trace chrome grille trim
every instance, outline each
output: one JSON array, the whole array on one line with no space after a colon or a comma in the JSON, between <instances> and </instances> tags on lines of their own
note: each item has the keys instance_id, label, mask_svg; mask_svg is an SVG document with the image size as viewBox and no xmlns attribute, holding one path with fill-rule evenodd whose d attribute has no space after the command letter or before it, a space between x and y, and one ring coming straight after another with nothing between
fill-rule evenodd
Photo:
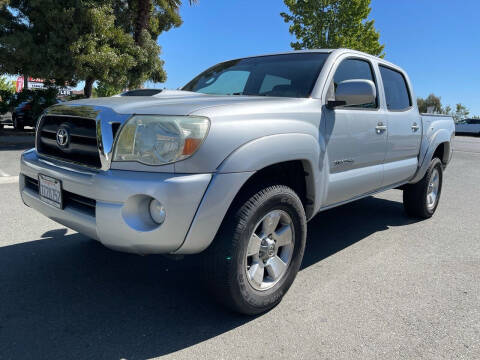
<instances>
[{"instance_id":1,"label":"chrome grille trim","mask_svg":"<svg viewBox=\"0 0 480 360\"><path fill-rule=\"evenodd\" d=\"M113 154L114 138L112 124L121 124L114 126L118 129L126 121L132 116L128 114L119 114L109 108L101 106L95 106L76 104L59 104L51 107L46 110L39 119L36 134L35 144L39 156L66 164L70 163L82 167L97 171L105 171L109 169L111 164ZM90 166L80 161L75 161L42 153L39 149L40 140L40 132L43 128L44 118L58 116L66 118L75 118L88 119L95 121L97 149L99 155L100 163L97 167Z\"/></svg>"}]
</instances>

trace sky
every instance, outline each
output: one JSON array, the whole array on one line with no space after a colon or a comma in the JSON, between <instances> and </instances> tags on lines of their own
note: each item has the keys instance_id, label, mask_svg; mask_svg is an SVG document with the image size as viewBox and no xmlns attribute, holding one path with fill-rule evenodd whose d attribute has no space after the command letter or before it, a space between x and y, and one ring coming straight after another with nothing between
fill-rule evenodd
<instances>
[{"instance_id":1,"label":"sky","mask_svg":"<svg viewBox=\"0 0 480 360\"><path fill-rule=\"evenodd\" d=\"M410 76L416 96L426 97L432 92L441 97L444 105L454 106L460 102L469 107L471 115L480 115L480 0L372 0L370 18L375 20L375 26L381 36L380 40L385 46L386 59L404 68ZM238 57L291 50L290 43L296 39L289 34L288 27L279 14L287 9L282 0L199 0L198 4L191 6L185 0L180 12L185 24L160 35L158 42L162 48L162 54L168 78L165 84L146 84L150 87L166 87L172 89L182 86L205 69L219 62Z\"/></svg>"}]
</instances>

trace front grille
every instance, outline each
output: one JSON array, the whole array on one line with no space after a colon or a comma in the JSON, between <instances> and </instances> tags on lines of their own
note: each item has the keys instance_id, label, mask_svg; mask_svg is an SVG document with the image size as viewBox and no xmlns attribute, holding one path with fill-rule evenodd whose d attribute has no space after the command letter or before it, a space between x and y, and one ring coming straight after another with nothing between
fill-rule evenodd
<instances>
[{"instance_id":1,"label":"front grille","mask_svg":"<svg viewBox=\"0 0 480 360\"><path fill-rule=\"evenodd\" d=\"M37 139L37 152L42 155L51 156L65 161L72 162L94 168L101 168L101 163L98 149L97 136L96 121L92 119L66 116L56 116L48 115L43 118L38 130ZM64 147L60 147L57 143L56 137L57 131L60 126L68 130L69 136L69 143Z\"/></svg>"},{"instance_id":2,"label":"front grille","mask_svg":"<svg viewBox=\"0 0 480 360\"><path fill-rule=\"evenodd\" d=\"M70 207L82 212L90 216L95 217L96 200L76 194L69 192L65 190L62 190L62 194L63 202L64 207ZM25 175L25 187L31 190L37 194L39 193L39 189L38 180Z\"/></svg>"}]
</instances>

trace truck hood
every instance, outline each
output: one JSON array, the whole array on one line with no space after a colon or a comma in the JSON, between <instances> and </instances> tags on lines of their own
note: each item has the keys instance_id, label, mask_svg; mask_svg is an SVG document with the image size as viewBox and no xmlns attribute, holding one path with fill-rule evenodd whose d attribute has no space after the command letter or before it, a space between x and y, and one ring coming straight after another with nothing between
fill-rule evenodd
<instances>
[{"instance_id":1,"label":"truck hood","mask_svg":"<svg viewBox=\"0 0 480 360\"><path fill-rule=\"evenodd\" d=\"M248 96L226 95L211 95L178 90L164 90L160 93L153 96L119 96L100 98L94 98L78 100L62 104L63 106L68 105L77 105L98 106L107 107L119 114L151 114L174 115L188 115L201 109L224 106L235 105L244 105L249 104L253 105L266 104L274 105L276 103L299 103L307 99L301 99L280 97Z\"/></svg>"}]
</instances>

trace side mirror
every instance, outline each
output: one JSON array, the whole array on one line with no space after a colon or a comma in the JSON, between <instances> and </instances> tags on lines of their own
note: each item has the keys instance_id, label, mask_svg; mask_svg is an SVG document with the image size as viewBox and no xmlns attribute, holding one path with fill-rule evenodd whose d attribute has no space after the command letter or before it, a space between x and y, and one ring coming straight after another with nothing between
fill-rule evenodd
<instances>
[{"instance_id":1,"label":"side mirror","mask_svg":"<svg viewBox=\"0 0 480 360\"><path fill-rule=\"evenodd\" d=\"M332 109L339 106L359 106L367 104L375 103L376 99L376 88L374 83L370 80L356 79L346 80L339 83L335 92L335 101L328 101L327 108Z\"/></svg>"}]
</instances>

